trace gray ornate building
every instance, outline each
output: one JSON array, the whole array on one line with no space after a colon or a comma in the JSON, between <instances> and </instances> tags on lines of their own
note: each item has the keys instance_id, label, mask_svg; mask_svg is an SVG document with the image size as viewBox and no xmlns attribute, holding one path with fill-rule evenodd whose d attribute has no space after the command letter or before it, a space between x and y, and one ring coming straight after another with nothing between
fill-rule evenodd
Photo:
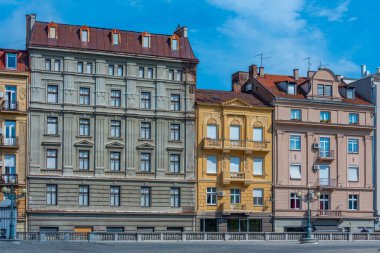
<instances>
[{"instance_id":1,"label":"gray ornate building","mask_svg":"<svg viewBox=\"0 0 380 253\"><path fill-rule=\"evenodd\" d=\"M195 218L195 122L194 99L197 59L194 55L187 37L187 27L180 27L171 35L143 33L36 21L36 15L26 16L27 36L27 46L30 56L31 77L29 111L30 132L29 137L28 206L28 225L30 231L153 231L193 231Z\"/></svg>"}]
</instances>

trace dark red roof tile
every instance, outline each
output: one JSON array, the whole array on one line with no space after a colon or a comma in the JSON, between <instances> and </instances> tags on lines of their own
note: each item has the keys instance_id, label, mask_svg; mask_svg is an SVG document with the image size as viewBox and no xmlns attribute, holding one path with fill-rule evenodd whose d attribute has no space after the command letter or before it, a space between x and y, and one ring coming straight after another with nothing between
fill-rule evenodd
<instances>
[{"instance_id":1,"label":"dark red roof tile","mask_svg":"<svg viewBox=\"0 0 380 253\"><path fill-rule=\"evenodd\" d=\"M234 99L238 99L253 106L269 106L254 96L250 94L241 93L229 91L213 90L209 90L197 89L196 92L196 102L203 103L220 104L224 102L229 101Z\"/></svg>"},{"instance_id":2,"label":"dark red roof tile","mask_svg":"<svg viewBox=\"0 0 380 253\"><path fill-rule=\"evenodd\" d=\"M16 72L23 72L28 71L28 65L29 67L28 60L28 56L27 52L22 50L6 49L0 49L0 70L2 71L7 70L5 71ZM17 69L7 69L6 66L6 54L9 53L16 53L17 55Z\"/></svg>"}]
</instances>

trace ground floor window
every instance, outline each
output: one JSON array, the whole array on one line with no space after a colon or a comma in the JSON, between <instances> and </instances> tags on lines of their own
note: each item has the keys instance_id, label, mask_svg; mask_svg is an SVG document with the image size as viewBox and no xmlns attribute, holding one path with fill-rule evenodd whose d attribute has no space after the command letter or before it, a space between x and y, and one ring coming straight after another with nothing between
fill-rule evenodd
<instances>
[{"instance_id":1,"label":"ground floor window","mask_svg":"<svg viewBox=\"0 0 380 253\"><path fill-rule=\"evenodd\" d=\"M180 233L183 232L183 227L167 227L167 231L170 232L176 232Z\"/></svg>"},{"instance_id":2,"label":"ground floor window","mask_svg":"<svg viewBox=\"0 0 380 253\"><path fill-rule=\"evenodd\" d=\"M39 230L41 233L52 232L58 232L59 230L59 228L57 227L40 227Z\"/></svg>"},{"instance_id":3,"label":"ground floor window","mask_svg":"<svg viewBox=\"0 0 380 253\"><path fill-rule=\"evenodd\" d=\"M200 222L200 231L203 232L218 232L218 224L217 219L201 219Z\"/></svg>"},{"instance_id":4,"label":"ground floor window","mask_svg":"<svg viewBox=\"0 0 380 253\"><path fill-rule=\"evenodd\" d=\"M303 232L306 230L302 227L285 227L284 230L284 232Z\"/></svg>"},{"instance_id":5,"label":"ground floor window","mask_svg":"<svg viewBox=\"0 0 380 253\"><path fill-rule=\"evenodd\" d=\"M113 233L123 233L124 231L124 227L107 227L106 230L106 232Z\"/></svg>"},{"instance_id":6,"label":"ground floor window","mask_svg":"<svg viewBox=\"0 0 380 253\"><path fill-rule=\"evenodd\" d=\"M228 219L227 222L227 231L230 232L261 232L262 230L262 221L259 219Z\"/></svg>"}]
</instances>

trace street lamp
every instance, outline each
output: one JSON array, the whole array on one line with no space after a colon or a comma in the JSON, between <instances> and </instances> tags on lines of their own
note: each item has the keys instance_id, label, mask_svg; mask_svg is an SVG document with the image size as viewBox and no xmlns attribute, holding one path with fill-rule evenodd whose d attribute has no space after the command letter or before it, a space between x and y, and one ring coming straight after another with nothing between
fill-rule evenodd
<instances>
[{"instance_id":1,"label":"street lamp","mask_svg":"<svg viewBox=\"0 0 380 253\"><path fill-rule=\"evenodd\" d=\"M297 196L303 201L307 203L307 226L306 237L300 239L300 243L315 243L318 241L312 234L311 221L311 217L310 202L313 201L315 196L319 198L320 194L320 192L313 193L315 192L312 189L311 191L311 186L309 183L307 186L307 194L302 199L302 194L301 192L297 192Z\"/></svg>"},{"instance_id":2,"label":"street lamp","mask_svg":"<svg viewBox=\"0 0 380 253\"><path fill-rule=\"evenodd\" d=\"M15 187L14 186L16 182L13 178L9 180L10 186L10 188L9 188L5 186L2 187L2 191L5 197L11 201L10 220L10 230L8 239L12 239L11 240L15 239L14 235L15 233L14 212L15 202L16 200L24 197L26 193L26 189L25 188L21 189L21 194L17 194L15 191Z\"/></svg>"}]
</instances>

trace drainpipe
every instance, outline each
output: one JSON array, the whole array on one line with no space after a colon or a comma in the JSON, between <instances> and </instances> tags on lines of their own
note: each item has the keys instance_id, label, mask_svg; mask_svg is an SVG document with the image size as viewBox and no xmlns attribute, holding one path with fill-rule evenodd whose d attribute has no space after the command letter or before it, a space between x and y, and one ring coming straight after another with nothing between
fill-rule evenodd
<instances>
[{"instance_id":1,"label":"drainpipe","mask_svg":"<svg viewBox=\"0 0 380 253\"><path fill-rule=\"evenodd\" d=\"M93 111L94 119L94 126L93 130L94 134L93 154L93 162L94 162L93 166L94 173L94 177L96 177L96 152L97 144L96 146L97 137L96 133L97 119L96 110L97 112L97 93L98 79L95 75L95 82L94 99L94 113ZM96 66L95 67L97 70ZM91 120L90 121L91 123ZM90 129L91 131L91 128ZM103 172L104 174L104 171Z\"/></svg>"},{"instance_id":2,"label":"drainpipe","mask_svg":"<svg viewBox=\"0 0 380 253\"><path fill-rule=\"evenodd\" d=\"M274 137L276 133L274 132L275 128L274 126L275 122L275 103L272 103L273 108L274 107L271 114L272 118L272 183L273 181L272 188L272 193L271 197L272 207L272 232L275 232L275 188L277 177L276 173L277 163L275 157L277 156L277 152L275 148L277 144L277 137L273 138L273 135Z\"/></svg>"},{"instance_id":3,"label":"drainpipe","mask_svg":"<svg viewBox=\"0 0 380 253\"><path fill-rule=\"evenodd\" d=\"M64 57L63 59L63 68L62 72L63 76L62 98L62 107L61 111L62 115L62 128L61 141L62 145L61 154L62 160L61 165L62 173L64 173L64 156L65 152L64 151L65 145L64 141L65 131L65 113L64 109L65 105L65 91L66 81L65 83L66 75L66 67L64 67L68 64L65 59ZM59 97L58 98L59 100Z\"/></svg>"},{"instance_id":4,"label":"drainpipe","mask_svg":"<svg viewBox=\"0 0 380 253\"><path fill-rule=\"evenodd\" d=\"M157 146L158 142L157 138L158 134L157 127L157 115L158 101L158 97L157 90L158 92L157 83L157 77L158 73L157 68L157 63L156 63L155 84L155 104L154 113L155 117L154 118L155 126L154 124L155 130L154 149L155 167L155 178L157 178L157 165L158 167L157 160L158 162L157 155Z\"/></svg>"},{"instance_id":5,"label":"drainpipe","mask_svg":"<svg viewBox=\"0 0 380 253\"><path fill-rule=\"evenodd\" d=\"M379 192L377 182L378 173L376 169L377 167L377 156L376 158L377 148L376 144L377 142L377 108L378 104L376 99L377 99L376 95L377 91L377 87L374 82L374 78L372 76L371 79L371 92L372 100L375 105L374 112L374 123L375 129L374 134L372 137L372 171L373 179L372 177L373 184L376 190L375 194L373 196L374 210L376 210L376 214L374 215L378 216L378 205L377 196Z\"/></svg>"}]
</instances>

